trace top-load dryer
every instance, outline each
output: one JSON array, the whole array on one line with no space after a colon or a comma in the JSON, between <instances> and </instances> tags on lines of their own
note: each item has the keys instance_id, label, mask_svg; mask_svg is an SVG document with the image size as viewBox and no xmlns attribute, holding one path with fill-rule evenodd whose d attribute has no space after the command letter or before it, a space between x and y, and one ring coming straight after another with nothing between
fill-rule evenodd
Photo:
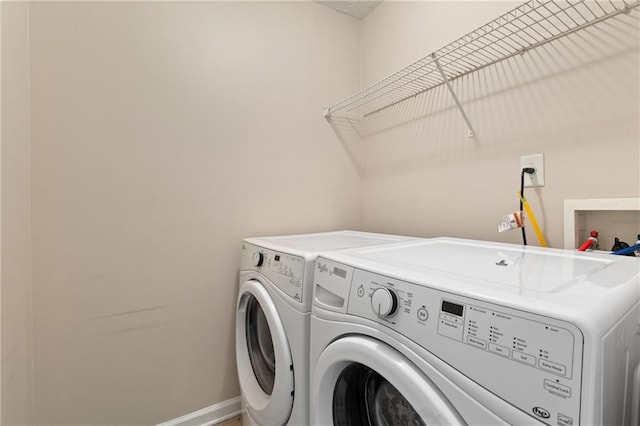
<instances>
[{"instance_id":1,"label":"top-load dryer","mask_svg":"<svg viewBox=\"0 0 640 426\"><path fill-rule=\"evenodd\" d=\"M441 424L451 425L464 424L544 424L556 426L601 425L639 425L638 412L640 401L640 261L635 258L457 239L439 238L322 254L317 258L312 316L311 371L311 424Z\"/></svg>"},{"instance_id":2,"label":"top-load dryer","mask_svg":"<svg viewBox=\"0 0 640 426\"><path fill-rule=\"evenodd\" d=\"M237 301L236 334L237 367L243 402L244 424L258 424L263 426L304 425L309 424L308 392L309 384L309 373L308 369L310 316L314 263L318 252L323 251L395 243L410 239L406 237L350 231L337 231L322 233L245 239L242 246L239 295Z\"/></svg>"}]
</instances>

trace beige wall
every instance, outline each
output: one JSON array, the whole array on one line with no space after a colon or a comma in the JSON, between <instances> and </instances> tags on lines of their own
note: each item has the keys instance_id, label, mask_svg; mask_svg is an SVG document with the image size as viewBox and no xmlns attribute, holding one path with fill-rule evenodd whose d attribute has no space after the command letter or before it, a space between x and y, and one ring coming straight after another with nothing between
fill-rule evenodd
<instances>
[{"instance_id":1,"label":"beige wall","mask_svg":"<svg viewBox=\"0 0 640 426\"><path fill-rule=\"evenodd\" d=\"M2 414L2 425L30 424L31 403L32 399L33 325L31 307L31 254L29 176L29 123L28 30L29 4L21 2L1 2L1 30L0 34L2 61L1 96L2 127L1 138L1 180L2 184L1 197L1 240L2 326L1 330L2 344L2 372L1 376Z\"/></svg>"},{"instance_id":2,"label":"beige wall","mask_svg":"<svg viewBox=\"0 0 640 426\"><path fill-rule=\"evenodd\" d=\"M2 424L29 423L32 388L35 424L147 424L167 420L238 395L233 336L239 246L242 237L345 228L427 236L449 235L519 242L519 233L497 234L497 217L515 210L520 155L545 152L547 186L527 193L552 245L562 247L562 200L566 198L628 197L640 195L638 25L576 35L454 83L476 128L477 138L467 141L465 125L447 93L441 89L366 121L361 146L343 146L322 117L320 108L355 92L360 86L382 78L515 6L505 2L383 2L360 26L353 20L312 2L109 3L59 2L24 4L2 2ZM351 155L363 151L362 175L358 175ZM30 315L32 270L34 324Z\"/></svg>"},{"instance_id":3,"label":"beige wall","mask_svg":"<svg viewBox=\"0 0 640 426\"><path fill-rule=\"evenodd\" d=\"M445 235L478 238L519 243L520 232L497 233L498 217L517 210L520 155L545 153L546 187L525 191L552 247L563 247L563 199L637 197L640 193L640 92L638 10L634 11L617 25L606 23L602 27L585 30L456 81L454 85L476 130L476 139L466 139L467 128L446 89L441 87L365 121L362 144L364 154L363 193L364 229L374 231L431 236ZM384 2L363 22L363 76L365 83L372 83L441 47L514 7L514 2ZM630 228L626 240L634 240L637 230ZM529 243L539 244L530 226Z\"/></svg>"},{"instance_id":4,"label":"beige wall","mask_svg":"<svg viewBox=\"0 0 640 426\"><path fill-rule=\"evenodd\" d=\"M358 35L356 22L312 2L98 2L44 2L31 5L32 162L35 343L35 416L39 424L147 424L168 420L239 395L234 354L234 312L241 238L249 236L360 227L359 177L350 159L322 117L322 106L358 87Z\"/></svg>"}]
</instances>

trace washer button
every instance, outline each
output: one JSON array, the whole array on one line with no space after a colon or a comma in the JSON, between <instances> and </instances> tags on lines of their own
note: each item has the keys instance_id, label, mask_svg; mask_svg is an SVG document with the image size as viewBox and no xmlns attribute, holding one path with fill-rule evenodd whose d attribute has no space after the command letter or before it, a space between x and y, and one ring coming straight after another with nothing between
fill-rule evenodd
<instances>
[{"instance_id":1,"label":"washer button","mask_svg":"<svg viewBox=\"0 0 640 426\"><path fill-rule=\"evenodd\" d=\"M544 359L538 359L538 367L542 369L558 375L565 376L566 374L566 368L564 365L555 363Z\"/></svg>"},{"instance_id":2,"label":"washer button","mask_svg":"<svg viewBox=\"0 0 640 426\"><path fill-rule=\"evenodd\" d=\"M428 318L428 312L425 307L422 307L418 309L417 314L419 320L422 321L426 321Z\"/></svg>"},{"instance_id":3,"label":"washer button","mask_svg":"<svg viewBox=\"0 0 640 426\"><path fill-rule=\"evenodd\" d=\"M563 426L573 426L573 418L570 417L566 415L559 413L558 414L558 425Z\"/></svg>"},{"instance_id":4,"label":"washer button","mask_svg":"<svg viewBox=\"0 0 640 426\"><path fill-rule=\"evenodd\" d=\"M544 388L551 393L558 396L565 398L571 398L571 388L551 380L545 379L544 382Z\"/></svg>"}]
</instances>

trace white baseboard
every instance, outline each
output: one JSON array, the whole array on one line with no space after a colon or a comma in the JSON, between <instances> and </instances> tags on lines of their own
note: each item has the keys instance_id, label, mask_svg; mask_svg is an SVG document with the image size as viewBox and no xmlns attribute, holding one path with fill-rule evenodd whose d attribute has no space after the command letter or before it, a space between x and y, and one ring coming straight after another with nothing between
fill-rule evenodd
<instances>
[{"instance_id":1,"label":"white baseboard","mask_svg":"<svg viewBox=\"0 0 640 426\"><path fill-rule=\"evenodd\" d=\"M241 399L240 396L224 401L185 415L180 417L157 425L158 426L208 426L216 424L241 414Z\"/></svg>"}]
</instances>

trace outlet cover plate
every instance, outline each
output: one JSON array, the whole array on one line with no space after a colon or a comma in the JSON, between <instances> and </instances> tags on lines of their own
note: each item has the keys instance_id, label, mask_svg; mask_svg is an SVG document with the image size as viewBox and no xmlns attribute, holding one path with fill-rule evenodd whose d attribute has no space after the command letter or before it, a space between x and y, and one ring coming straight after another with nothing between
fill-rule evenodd
<instances>
[{"instance_id":1,"label":"outlet cover plate","mask_svg":"<svg viewBox=\"0 0 640 426\"><path fill-rule=\"evenodd\" d=\"M541 152L541 154L528 155L520 157L520 170L527 167L532 167L536 169L536 172L533 174L525 174L524 179L525 187L540 187L545 185L544 172L544 156Z\"/></svg>"}]
</instances>

